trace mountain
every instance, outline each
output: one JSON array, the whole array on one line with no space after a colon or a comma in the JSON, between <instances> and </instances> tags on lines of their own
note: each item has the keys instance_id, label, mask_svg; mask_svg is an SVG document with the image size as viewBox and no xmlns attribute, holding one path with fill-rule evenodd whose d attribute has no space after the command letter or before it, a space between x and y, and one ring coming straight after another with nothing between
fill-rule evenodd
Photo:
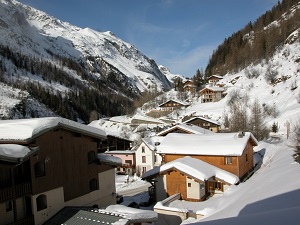
<instances>
[{"instance_id":1,"label":"mountain","mask_svg":"<svg viewBox=\"0 0 300 225\"><path fill-rule=\"evenodd\" d=\"M71 119L87 122L92 111L98 112L100 116L107 116L116 115L127 112L133 104L134 99L139 98L145 90L156 92L171 89L171 83L160 70L154 60L148 58L132 45L123 41L115 36L112 32L98 32L88 28L80 28L52 17L40 11L13 0L0 0L0 82L4 85L17 89L24 92L23 97L18 96L18 102L23 101L23 114L10 104L1 109L3 118L9 118L22 116L27 117L38 117L43 116L30 109L29 99L45 105L49 112Z\"/></svg>"}]
</instances>

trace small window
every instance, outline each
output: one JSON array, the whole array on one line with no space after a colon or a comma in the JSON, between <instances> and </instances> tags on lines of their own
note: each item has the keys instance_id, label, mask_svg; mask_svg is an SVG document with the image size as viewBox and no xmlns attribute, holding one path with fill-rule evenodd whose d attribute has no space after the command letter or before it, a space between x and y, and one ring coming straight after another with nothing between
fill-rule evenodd
<instances>
[{"instance_id":1,"label":"small window","mask_svg":"<svg viewBox=\"0 0 300 225\"><path fill-rule=\"evenodd\" d=\"M191 183L188 183L188 187L191 187Z\"/></svg>"},{"instance_id":2,"label":"small window","mask_svg":"<svg viewBox=\"0 0 300 225\"><path fill-rule=\"evenodd\" d=\"M127 164L131 166L132 164L132 160L125 160L125 164Z\"/></svg>"},{"instance_id":3,"label":"small window","mask_svg":"<svg viewBox=\"0 0 300 225\"><path fill-rule=\"evenodd\" d=\"M36 199L37 212L38 211L48 208L47 207L47 196L45 195L39 195Z\"/></svg>"},{"instance_id":4,"label":"small window","mask_svg":"<svg viewBox=\"0 0 300 225\"><path fill-rule=\"evenodd\" d=\"M97 190L98 190L98 183L97 179L93 178L95 179L91 179L89 182L90 192Z\"/></svg>"},{"instance_id":5,"label":"small window","mask_svg":"<svg viewBox=\"0 0 300 225\"><path fill-rule=\"evenodd\" d=\"M142 146L142 153L145 153L145 146Z\"/></svg>"},{"instance_id":6,"label":"small window","mask_svg":"<svg viewBox=\"0 0 300 225\"><path fill-rule=\"evenodd\" d=\"M35 163L34 168L35 176L36 178L40 177L45 176L45 163L42 161L38 161L40 162Z\"/></svg>"},{"instance_id":7,"label":"small window","mask_svg":"<svg viewBox=\"0 0 300 225\"><path fill-rule=\"evenodd\" d=\"M8 212L12 211L12 201L8 201L7 203L6 201L6 212Z\"/></svg>"},{"instance_id":8,"label":"small window","mask_svg":"<svg viewBox=\"0 0 300 225\"><path fill-rule=\"evenodd\" d=\"M88 163L91 163L95 161L96 159L96 155L94 151L89 151L87 155L88 155Z\"/></svg>"},{"instance_id":9,"label":"small window","mask_svg":"<svg viewBox=\"0 0 300 225\"><path fill-rule=\"evenodd\" d=\"M225 157L225 164L227 165L232 164L232 157L231 156L229 157Z\"/></svg>"},{"instance_id":10,"label":"small window","mask_svg":"<svg viewBox=\"0 0 300 225\"><path fill-rule=\"evenodd\" d=\"M146 163L146 156L142 156L142 163Z\"/></svg>"}]
</instances>

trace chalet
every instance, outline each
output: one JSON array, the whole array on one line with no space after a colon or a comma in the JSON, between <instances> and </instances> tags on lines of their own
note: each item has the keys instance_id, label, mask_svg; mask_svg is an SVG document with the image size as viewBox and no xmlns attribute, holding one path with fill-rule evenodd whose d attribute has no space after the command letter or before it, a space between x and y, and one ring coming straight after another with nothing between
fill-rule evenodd
<instances>
[{"instance_id":1,"label":"chalet","mask_svg":"<svg viewBox=\"0 0 300 225\"><path fill-rule=\"evenodd\" d=\"M238 133L229 133L197 134L184 134L172 133L167 135L159 146L157 146L157 153L162 156L162 165L169 163L188 156L204 162L229 173L236 176L238 180L242 180L252 171L254 166L253 159L253 147L257 145L258 142L252 134L248 132L242 132ZM182 183L186 177L195 181L194 176L192 176L186 172L182 171L183 169L178 168L177 170L163 169L159 169L162 171L168 171L169 176L164 177L162 184L161 183L151 182L155 190L162 190L159 185L162 185L166 190L167 195L174 194L174 190L168 189L168 187L173 188L176 182ZM221 182L222 178L215 176L210 177L214 183L218 179L222 184L216 184L220 190L224 190L224 185L228 185L231 183L225 180ZM176 191L181 193L182 197L188 199L186 190L181 190L179 185ZM152 179L147 174L152 174L151 170L144 175L143 178ZM178 171L178 170L183 174L182 179L181 181ZM205 190L210 187L209 183L206 183ZM197 179L195 180L198 181L207 182L205 180ZM206 197L209 191L205 191L205 195ZM171 171L176 173L169 173ZM167 185L169 181L170 186ZM200 201L203 196L201 195Z\"/></svg>"},{"instance_id":2,"label":"chalet","mask_svg":"<svg viewBox=\"0 0 300 225\"><path fill-rule=\"evenodd\" d=\"M211 133L213 132L209 130L192 124L178 124L169 128L158 133L157 136L165 136L169 134L170 133L178 133L195 134L202 134Z\"/></svg>"},{"instance_id":3,"label":"chalet","mask_svg":"<svg viewBox=\"0 0 300 225\"><path fill-rule=\"evenodd\" d=\"M211 87L206 87L199 91L199 95L201 98L201 102L203 103L212 102L216 102L220 100L226 96L225 89L221 87L213 86Z\"/></svg>"},{"instance_id":4,"label":"chalet","mask_svg":"<svg viewBox=\"0 0 300 225\"><path fill-rule=\"evenodd\" d=\"M207 80L209 85L214 86L216 86L218 82L222 79L223 79L223 77L218 75L214 75L210 76Z\"/></svg>"},{"instance_id":5,"label":"chalet","mask_svg":"<svg viewBox=\"0 0 300 225\"><path fill-rule=\"evenodd\" d=\"M204 117L198 116L199 117L194 117L189 119L184 122L185 124L194 125L211 131L217 133L220 131L221 124L217 121L211 119L205 116Z\"/></svg>"},{"instance_id":6,"label":"chalet","mask_svg":"<svg viewBox=\"0 0 300 225\"><path fill-rule=\"evenodd\" d=\"M117 150L115 151L106 151L104 154L120 158L122 163L116 168L116 172L119 174L123 174L132 175L136 172L136 168L135 161L136 163L135 155L135 151L131 150Z\"/></svg>"},{"instance_id":7,"label":"chalet","mask_svg":"<svg viewBox=\"0 0 300 225\"><path fill-rule=\"evenodd\" d=\"M195 93L196 91L196 86L192 80L188 80L184 82L183 87L184 91L187 92Z\"/></svg>"},{"instance_id":8,"label":"chalet","mask_svg":"<svg viewBox=\"0 0 300 225\"><path fill-rule=\"evenodd\" d=\"M180 109L184 109L189 106L189 104L173 100L169 100L159 105L160 109L164 111L172 111Z\"/></svg>"},{"instance_id":9,"label":"chalet","mask_svg":"<svg viewBox=\"0 0 300 225\"><path fill-rule=\"evenodd\" d=\"M180 192L182 200L193 201L204 201L207 197L217 193L223 193L230 185L235 184L239 181L238 177L230 173L198 159L187 156L167 163L160 166L143 174L142 179L149 181L153 186L156 191L152 192L156 194L155 199L159 201Z\"/></svg>"},{"instance_id":10,"label":"chalet","mask_svg":"<svg viewBox=\"0 0 300 225\"><path fill-rule=\"evenodd\" d=\"M102 163L102 158L97 156L97 148L100 142L106 138L106 134L101 130L77 123L66 119L55 117L43 118L12 120L0 120L0 211L1 217L0 224L42 224L50 218L60 210L66 206L91 206L96 205L100 207L115 204L116 200L112 193L115 192L115 186L114 171L116 166L120 163L118 160L112 161L106 160Z\"/></svg>"},{"instance_id":11,"label":"chalet","mask_svg":"<svg viewBox=\"0 0 300 225\"><path fill-rule=\"evenodd\" d=\"M142 175L143 174L147 171L152 169L157 166L161 165L161 157L160 155L156 153L156 149L160 144L164 137L154 136L153 137L143 138L141 144L137 146L135 150L136 162L136 171L138 176Z\"/></svg>"}]
</instances>

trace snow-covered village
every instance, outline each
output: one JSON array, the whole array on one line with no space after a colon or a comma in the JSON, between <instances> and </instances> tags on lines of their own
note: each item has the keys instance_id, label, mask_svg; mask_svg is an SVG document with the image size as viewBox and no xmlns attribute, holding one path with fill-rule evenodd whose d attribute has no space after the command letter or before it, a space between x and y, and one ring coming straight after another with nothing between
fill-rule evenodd
<instances>
[{"instance_id":1,"label":"snow-covered village","mask_svg":"<svg viewBox=\"0 0 300 225\"><path fill-rule=\"evenodd\" d=\"M290 0L278 1L263 14L234 33L210 53L209 61L205 69L197 69L195 75L190 76L174 74L164 65L158 65L134 46L122 40L110 31L101 32L88 28L82 28L63 21L33 7L15 0L0 0L0 225L16 225L97 224L124 225L239 224L296 225L300 224L300 103L300 25L300 1Z\"/></svg>"}]
</instances>

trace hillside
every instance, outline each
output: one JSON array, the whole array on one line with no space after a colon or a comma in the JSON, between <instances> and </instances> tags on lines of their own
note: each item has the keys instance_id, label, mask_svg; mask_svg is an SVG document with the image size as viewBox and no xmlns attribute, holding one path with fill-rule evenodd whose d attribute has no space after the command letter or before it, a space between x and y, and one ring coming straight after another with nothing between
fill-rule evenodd
<instances>
[{"instance_id":1,"label":"hillside","mask_svg":"<svg viewBox=\"0 0 300 225\"><path fill-rule=\"evenodd\" d=\"M107 116L118 115L131 110L134 100L141 97L145 90L156 92L171 89L171 83L160 70L154 60L148 58L132 45L123 41L110 32L98 32L88 28L80 28L54 18L40 11L12 0L0 0L0 84L8 86L7 94L12 86L15 92L24 92L22 98L19 93L15 100L16 104L5 104L1 109L1 118L40 117L50 115L47 111L52 111L58 115L75 120L82 120L87 123L91 112L96 111L99 116ZM33 101L43 104L49 109L41 113L36 112L29 104ZM9 99L12 95L7 95ZM23 111L19 111L20 106Z\"/></svg>"},{"instance_id":2,"label":"hillside","mask_svg":"<svg viewBox=\"0 0 300 225\"><path fill-rule=\"evenodd\" d=\"M281 0L273 8L262 15L254 22L250 22L242 29L234 33L229 37L225 38L224 42L220 44L211 56L205 71L206 75L218 74L223 75L230 72L236 72L241 70L251 64L255 65L264 59L267 60L271 58L276 52L278 48L282 46L287 37L294 31L299 28L300 8L299 0Z\"/></svg>"}]
</instances>

